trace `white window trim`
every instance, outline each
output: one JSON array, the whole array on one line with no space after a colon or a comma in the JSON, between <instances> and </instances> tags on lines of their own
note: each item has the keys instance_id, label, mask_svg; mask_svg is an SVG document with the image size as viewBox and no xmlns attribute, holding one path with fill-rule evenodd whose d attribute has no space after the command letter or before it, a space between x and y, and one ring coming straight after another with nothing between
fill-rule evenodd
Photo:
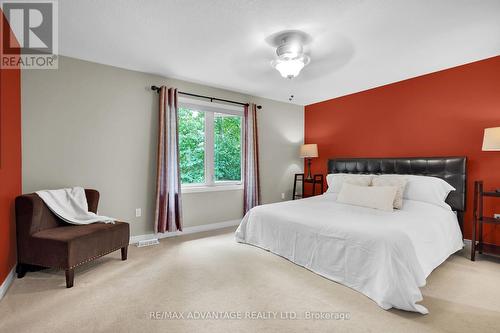
<instances>
[{"instance_id":1,"label":"white window trim","mask_svg":"<svg viewBox=\"0 0 500 333\"><path fill-rule=\"evenodd\" d=\"M204 151L205 155L205 186L213 186L214 182L213 178L214 178L213 170L214 160L214 148L213 150L214 144L214 112L205 112L205 147Z\"/></svg>"},{"instance_id":2,"label":"white window trim","mask_svg":"<svg viewBox=\"0 0 500 333\"><path fill-rule=\"evenodd\" d=\"M244 159L243 152L243 143L244 133L243 122L244 108L235 106L204 101L183 97L179 98L179 107L205 112L205 168L204 173L205 179L205 183L199 184L181 184L181 193L193 193L219 191L236 190L243 190L243 179L244 175L243 168L243 163ZM213 169L214 161L214 130L213 126L215 113L223 113L242 117L241 126L241 143L242 147L241 152L241 174L240 181L214 181ZM208 146L212 148L207 149Z\"/></svg>"},{"instance_id":3,"label":"white window trim","mask_svg":"<svg viewBox=\"0 0 500 333\"><path fill-rule=\"evenodd\" d=\"M227 185L229 184L219 185L209 186L201 184L197 185L191 184L187 185L182 185L181 188L181 193L196 193L209 192L228 191L232 191L243 190L243 184L237 184Z\"/></svg>"}]
</instances>

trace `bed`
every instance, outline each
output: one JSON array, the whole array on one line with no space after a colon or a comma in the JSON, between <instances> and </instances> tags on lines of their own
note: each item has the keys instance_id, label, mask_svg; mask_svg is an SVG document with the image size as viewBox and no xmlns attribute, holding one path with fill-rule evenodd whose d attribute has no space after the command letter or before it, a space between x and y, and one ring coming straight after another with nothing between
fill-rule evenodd
<instances>
[{"instance_id":1,"label":"bed","mask_svg":"<svg viewBox=\"0 0 500 333\"><path fill-rule=\"evenodd\" d=\"M446 202L452 210L420 201L406 200L402 209L389 212L349 205L337 202L335 192L305 199L258 206L250 210L244 217L235 234L236 241L259 247L281 256L320 275L363 293L384 309L396 308L425 314L429 311L419 303L423 298L419 288L425 285L427 276L451 255L463 247L461 228L463 213L465 209L466 177L466 159L462 157L439 157L435 158L406 158L334 159L328 161L328 173L377 174L400 174L423 175L441 178L457 189L448 195Z\"/></svg>"}]
</instances>

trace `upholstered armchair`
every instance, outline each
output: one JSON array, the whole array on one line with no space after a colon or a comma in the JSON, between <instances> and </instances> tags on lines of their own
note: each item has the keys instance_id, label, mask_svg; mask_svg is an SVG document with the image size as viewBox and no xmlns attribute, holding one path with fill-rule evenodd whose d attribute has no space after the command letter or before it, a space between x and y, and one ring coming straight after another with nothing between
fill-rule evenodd
<instances>
[{"instance_id":1,"label":"upholstered armchair","mask_svg":"<svg viewBox=\"0 0 500 333\"><path fill-rule=\"evenodd\" d=\"M51 211L37 194L33 193L20 196L16 198L17 249L18 261L17 272L18 278L22 278L31 267L37 266L61 269L65 270L67 288L72 288L74 279L74 269L78 266L115 251L121 249L121 259L126 260L129 241L129 224L124 222L117 222L113 224L97 223L85 225L74 225L64 222ZM85 190L89 211L96 213L99 199L99 191L87 189Z\"/></svg>"}]
</instances>

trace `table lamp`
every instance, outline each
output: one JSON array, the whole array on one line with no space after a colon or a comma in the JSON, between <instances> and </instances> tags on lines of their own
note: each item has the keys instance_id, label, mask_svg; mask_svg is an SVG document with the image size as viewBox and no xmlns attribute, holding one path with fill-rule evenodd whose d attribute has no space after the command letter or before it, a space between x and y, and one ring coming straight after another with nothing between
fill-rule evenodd
<instances>
[{"instance_id":1,"label":"table lamp","mask_svg":"<svg viewBox=\"0 0 500 333\"><path fill-rule=\"evenodd\" d=\"M500 127L495 127L491 128L486 128L484 131L483 143L482 147L482 151L500 151ZM500 189L496 189L496 192L500 192Z\"/></svg>"},{"instance_id":2,"label":"table lamp","mask_svg":"<svg viewBox=\"0 0 500 333\"><path fill-rule=\"evenodd\" d=\"M484 131L483 143L482 150L485 151L500 151L500 127L496 127L492 128L486 128Z\"/></svg>"},{"instance_id":3,"label":"table lamp","mask_svg":"<svg viewBox=\"0 0 500 333\"><path fill-rule=\"evenodd\" d=\"M316 158L318 157L318 153L317 144L305 144L301 146L300 151L300 157L302 158L306 158L308 163L308 170L307 175L305 179L307 180L311 180L312 179L311 170L311 160L312 158Z\"/></svg>"}]
</instances>

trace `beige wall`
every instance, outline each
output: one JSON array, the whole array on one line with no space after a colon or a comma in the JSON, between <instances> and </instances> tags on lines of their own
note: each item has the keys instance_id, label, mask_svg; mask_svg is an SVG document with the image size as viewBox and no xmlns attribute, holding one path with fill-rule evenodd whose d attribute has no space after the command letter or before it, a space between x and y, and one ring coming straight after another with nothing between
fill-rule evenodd
<instances>
[{"instance_id":1,"label":"beige wall","mask_svg":"<svg viewBox=\"0 0 500 333\"><path fill-rule=\"evenodd\" d=\"M149 88L152 84L163 84L175 86L184 91L246 102L251 101L262 105L263 109L259 111L259 123L262 196L265 204L281 200L281 193L285 193L288 200L291 196L293 174L302 169L302 161L297 157L299 145L303 142L304 107L245 95L215 88L107 66L61 56L58 70L25 70L22 75L23 192L79 185L97 189L101 192L100 213L130 221L132 235L152 233L155 185L157 97ZM240 218L242 209L242 190L183 194L184 210L184 226L192 226L225 221ZM142 217L135 218L135 208L142 208Z\"/></svg>"}]
</instances>

